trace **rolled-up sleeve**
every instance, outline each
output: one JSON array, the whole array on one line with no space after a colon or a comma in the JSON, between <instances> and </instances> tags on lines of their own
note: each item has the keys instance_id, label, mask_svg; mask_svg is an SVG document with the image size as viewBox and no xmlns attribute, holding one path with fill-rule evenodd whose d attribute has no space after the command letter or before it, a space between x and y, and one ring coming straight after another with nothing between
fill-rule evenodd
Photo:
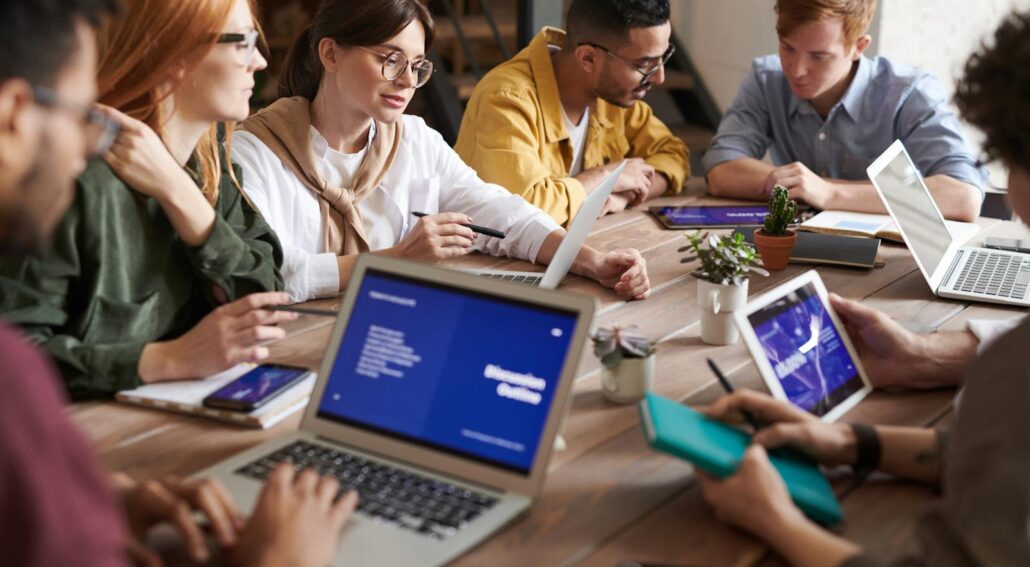
<instances>
[{"instance_id":1,"label":"rolled-up sleeve","mask_svg":"<svg viewBox=\"0 0 1030 567\"><path fill-rule=\"evenodd\" d=\"M560 228L554 219L518 195L514 195L498 185L484 182L444 141L437 132L431 131L429 140L435 154L441 189L440 202L441 210L456 211L469 215L475 223L506 232L506 239L478 236L474 249L495 256L503 255L535 262L539 250L547 235Z\"/></svg>"},{"instance_id":2,"label":"rolled-up sleeve","mask_svg":"<svg viewBox=\"0 0 1030 567\"><path fill-rule=\"evenodd\" d=\"M771 144L772 130L768 105L763 95L756 70L752 69L743 81L736 97L720 123L718 131L702 161L705 176L716 166L726 162L742 158L762 159Z\"/></svg>"},{"instance_id":3,"label":"rolled-up sleeve","mask_svg":"<svg viewBox=\"0 0 1030 567\"><path fill-rule=\"evenodd\" d=\"M944 175L975 187L982 193L987 181L987 172L982 168L977 166L977 162L969 148L956 115L949 105L946 91L938 79L931 75L925 75L913 84L911 93L902 105L897 116L899 136L923 176Z\"/></svg>"}]
</instances>

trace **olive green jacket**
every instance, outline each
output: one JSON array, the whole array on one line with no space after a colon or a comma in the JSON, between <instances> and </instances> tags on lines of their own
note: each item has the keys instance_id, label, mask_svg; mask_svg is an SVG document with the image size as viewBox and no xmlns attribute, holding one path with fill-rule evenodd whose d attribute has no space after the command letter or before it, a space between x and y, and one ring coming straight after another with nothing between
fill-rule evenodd
<instances>
[{"instance_id":1,"label":"olive green jacket","mask_svg":"<svg viewBox=\"0 0 1030 567\"><path fill-rule=\"evenodd\" d=\"M203 245L194 248L183 244L158 202L135 191L120 180L104 161L93 161L78 179L76 199L54 234L49 250L43 255L26 259L0 258L0 317L20 326L51 355L59 367L71 399L102 397L140 385L137 368L142 349L150 342L172 339L186 333L217 305L213 289L219 287L230 302L250 293L283 289L283 281L279 272L283 254L278 239L257 211L240 194L224 162L213 230ZM238 180L242 172L233 165Z\"/></svg>"}]
</instances>

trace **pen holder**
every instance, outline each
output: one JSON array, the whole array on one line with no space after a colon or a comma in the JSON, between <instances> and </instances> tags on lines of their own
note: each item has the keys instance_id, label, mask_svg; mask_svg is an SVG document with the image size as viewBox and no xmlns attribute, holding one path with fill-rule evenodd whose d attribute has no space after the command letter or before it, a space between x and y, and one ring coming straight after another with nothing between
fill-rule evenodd
<instances>
[{"instance_id":1,"label":"pen holder","mask_svg":"<svg viewBox=\"0 0 1030 567\"><path fill-rule=\"evenodd\" d=\"M739 332L733 319L733 313L746 305L748 292L748 280L744 280L742 285L725 285L717 284L703 280L698 281L698 302L700 310L701 338L703 342L713 345L727 345L736 343L739 337Z\"/></svg>"}]
</instances>

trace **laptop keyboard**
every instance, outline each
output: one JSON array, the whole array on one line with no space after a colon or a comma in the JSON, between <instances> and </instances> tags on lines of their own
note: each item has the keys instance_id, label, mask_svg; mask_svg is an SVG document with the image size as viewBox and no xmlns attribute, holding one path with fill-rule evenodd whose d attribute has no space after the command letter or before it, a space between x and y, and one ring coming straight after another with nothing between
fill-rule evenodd
<instances>
[{"instance_id":1,"label":"laptop keyboard","mask_svg":"<svg viewBox=\"0 0 1030 567\"><path fill-rule=\"evenodd\" d=\"M307 468L337 478L341 485L341 492L353 489L359 493L358 511L384 522L438 540L445 540L496 504L499 499L491 496L332 448L303 441L296 441L238 469L237 474L263 481L279 463L292 463L297 471Z\"/></svg>"},{"instance_id":2,"label":"laptop keyboard","mask_svg":"<svg viewBox=\"0 0 1030 567\"><path fill-rule=\"evenodd\" d=\"M488 278L494 280L505 281L515 283L521 283L533 286L539 286L543 278L542 276L530 276L522 274L507 274L492 272L480 273L479 276Z\"/></svg>"},{"instance_id":3,"label":"laptop keyboard","mask_svg":"<svg viewBox=\"0 0 1030 567\"><path fill-rule=\"evenodd\" d=\"M1020 256L978 251L970 251L970 255L956 281L953 288L957 291L1007 298L1022 299L1026 297L1028 284L1030 284L1030 259Z\"/></svg>"}]
</instances>

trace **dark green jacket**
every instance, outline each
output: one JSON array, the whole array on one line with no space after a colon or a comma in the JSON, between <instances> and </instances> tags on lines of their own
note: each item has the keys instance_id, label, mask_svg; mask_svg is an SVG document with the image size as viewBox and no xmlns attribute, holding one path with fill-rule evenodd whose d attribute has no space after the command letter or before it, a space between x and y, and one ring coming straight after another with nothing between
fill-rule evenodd
<instances>
[{"instance_id":1,"label":"dark green jacket","mask_svg":"<svg viewBox=\"0 0 1030 567\"><path fill-rule=\"evenodd\" d=\"M25 259L0 259L0 317L22 327L29 336L47 350L59 367L71 399L102 397L140 385L137 369L141 351L146 344L178 337L193 327L217 305L212 292L214 285L222 289L230 301L255 292L284 289L280 272L282 252L278 239L259 213L242 197L223 164L214 228L205 244L193 249L181 241L161 207L151 198L142 196L122 182L104 161L95 160L78 179L75 202L55 232L49 251L40 257ZM241 175L239 168L233 165L238 180Z\"/></svg>"}]
</instances>

